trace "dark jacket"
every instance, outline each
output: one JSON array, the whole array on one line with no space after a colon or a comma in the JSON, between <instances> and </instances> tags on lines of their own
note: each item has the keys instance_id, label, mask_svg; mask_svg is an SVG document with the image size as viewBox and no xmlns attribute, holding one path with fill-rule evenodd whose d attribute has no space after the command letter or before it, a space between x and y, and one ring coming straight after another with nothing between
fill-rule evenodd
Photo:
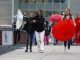
<instances>
[{"instance_id":1,"label":"dark jacket","mask_svg":"<svg viewBox=\"0 0 80 60\"><path fill-rule=\"evenodd\" d=\"M37 14L36 18L35 29L37 32L42 32L44 29L44 25L45 27L44 23L45 19L43 16L38 16Z\"/></svg>"},{"instance_id":2,"label":"dark jacket","mask_svg":"<svg viewBox=\"0 0 80 60\"><path fill-rule=\"evenodd\" d=\"M35 20L35 17L31 17L29 18L24 18L26 22L25 26L24 26L23 30L25 30L29 33L33 33L35 30L35 23L33 23L33 20Z\"/></svg>"},{"instance_id":3,"label":"dark jacket","mask_svg":"<svg viewBox=\"0 0 80 60\"><path fill-rule=\"evenodd\" d=\"M48 36L50 34L51 28L49 25L48 21L45 21L45 35Z\"/></svg>"}]
</instances>

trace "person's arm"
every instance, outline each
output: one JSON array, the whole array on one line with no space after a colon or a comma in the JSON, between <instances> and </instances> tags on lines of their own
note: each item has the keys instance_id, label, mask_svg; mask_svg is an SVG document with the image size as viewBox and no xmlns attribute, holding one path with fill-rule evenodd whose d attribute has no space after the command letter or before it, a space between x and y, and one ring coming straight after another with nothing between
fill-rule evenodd
<instances>
[{"instance_id":1,"label":"person's arm","mask_svg":"<svg viewBox=\"0 0 80 60\"><path fill-rule=\"evenodd\" d=\"M76 25L75 20L73 16L72 15L72 19L73 21L75 27Z\"/></svg>"}]
</instances>

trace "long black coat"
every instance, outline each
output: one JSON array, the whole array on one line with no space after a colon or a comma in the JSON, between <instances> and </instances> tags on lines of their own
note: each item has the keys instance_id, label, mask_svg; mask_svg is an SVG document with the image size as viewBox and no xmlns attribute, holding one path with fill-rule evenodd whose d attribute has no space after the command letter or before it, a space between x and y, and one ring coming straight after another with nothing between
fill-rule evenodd
<instances>
[{"instance_id":1,"label":"long black coat","mask_svg":"<svg viewBox=\"0 0 80 60\"><path fill-rule=\"evenodd\" d=\"M31 17L29 18L25 17L24 19L26 22L25 26L24 26L23 30L25 30L29 33L33 33L35 30L35 23L34 25L33 20L35 20L35 17Z\"/></svg>"},{"instance_id":2,"label":"long black coat","mask_svg":"<svg viewBox=\"0 0 80 60\"><path fill-rule=\"evenodd\" d=\"M37 32L42 32L44 30L45 24L44 25L45 18L42 16L38 16L38 15L34 18L36 18L35 29Z\"/></svg>"}]
</instances>

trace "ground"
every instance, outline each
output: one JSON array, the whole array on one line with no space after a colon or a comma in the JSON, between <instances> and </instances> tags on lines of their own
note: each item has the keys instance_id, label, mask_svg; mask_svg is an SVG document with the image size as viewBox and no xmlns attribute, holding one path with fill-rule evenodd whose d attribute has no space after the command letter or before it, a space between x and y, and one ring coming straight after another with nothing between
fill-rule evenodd
<instances>
[{"instance_id":1,"label":"ground","mask_svg":"<svg viewBox=\"0 0 80 60\"><path fill-rule=\"evenodd\" d=\"M52 45L46 45L45 48L44 53L39 53L37 50L37 46L33 46L33 52L25 52L25 45L16 45L12 46L6 46L0 47L0 60L80 60L80 46L71 46L71 48L69 52L65 51L64 50L64 46L62 45L54 45L56 46Z\"/></svg>"}]
</instances>

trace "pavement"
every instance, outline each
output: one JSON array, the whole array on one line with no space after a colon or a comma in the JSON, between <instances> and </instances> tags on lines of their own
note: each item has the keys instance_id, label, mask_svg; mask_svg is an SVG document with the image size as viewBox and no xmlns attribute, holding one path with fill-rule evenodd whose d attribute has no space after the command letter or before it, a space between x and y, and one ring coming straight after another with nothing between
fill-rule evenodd
<instances>
[{"instance_id":1,"label":"pavement","mask_svg":"<svg viewBox=\"0 0 80 60\"><path fill-rule=\"evenodd\" d=\"M64 51L64 46L62 45L54 45L56 46L52 45L45 45L45 48L44 53L39 53L37 49L37 47L35 44L33 47L33 52L25 52L25 47L26 49L25 45L16 45L12 46L4 46L0 47L0 60L80 60L80 46L71 46L71 47L70 51Z\"/></svg>"}]
</instances>

